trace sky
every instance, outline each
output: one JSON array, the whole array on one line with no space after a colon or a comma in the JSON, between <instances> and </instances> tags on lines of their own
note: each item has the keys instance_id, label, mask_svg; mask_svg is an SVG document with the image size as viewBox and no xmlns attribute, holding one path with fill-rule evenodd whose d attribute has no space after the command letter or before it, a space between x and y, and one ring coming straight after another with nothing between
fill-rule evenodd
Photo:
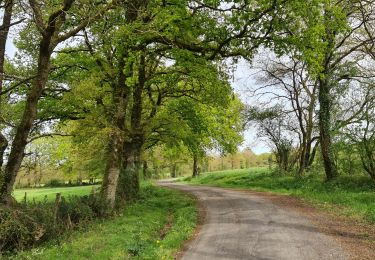
<instances>
[{"instance_id":1,"label":"sky","mask_svg":"<svg viewBox=\"0 0 375 260\"><path fill-rule=\"evenodd\" d=\"M254 86L257 85L254 74L255 70L251 69L251 64L244 60L240 59L236 67L233 72L233 77L231 83L234 90L239 96L241 98L242 102L248 105L255 105L257 102L257 100L249 94L249 89L254 89ZM244 134L244 142L240 148L241 149L248 147L255 153L258 154L270 152L271 150L266 143L261 141L257 136L257 131L255 127L249 127Z\"/></svg>"},{"instance_id":2,"label":"sky","mask_svg":"<svg viewBox=\"0 0 375 260\"><path fill-rule=\"evenodd\" d=\"M254 71L251 70L251 66L244 60L239 60L238 64L235 67L232 77L231 84L234 90L245 104L252 104L256 102L255 99L248 94L248 89L256 83L253 75ZM256 137L256 128L249 127L244 134L244 141L240 148L240 149L249 148L255 153L258 154L270 152L270 148L263 142ZM7 42L6 51L6 55L11 58L14 57L17 50L13 43L11 39Z\"/></svg>"}]
</instances>

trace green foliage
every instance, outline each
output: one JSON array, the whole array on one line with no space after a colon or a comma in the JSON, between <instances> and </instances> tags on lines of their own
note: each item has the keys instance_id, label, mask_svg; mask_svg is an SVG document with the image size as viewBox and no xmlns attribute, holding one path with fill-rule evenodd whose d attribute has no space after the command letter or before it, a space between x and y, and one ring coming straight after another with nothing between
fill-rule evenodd
<instances>
[{"instance_id":1,"label":"green foliage","mask_svg":"<svg viewBox=\"0 0 375 260\"><path fill-rule=\"evenodd\" d=\"M44 184L46 185L43 187L50 187L52 188L65 186L65 183L58 179L52 179L48 182Z\"/></svg>"},{"instance_id":2,"label":"green foliage","mask_svg":"<svg viewBox=\"0 0 375 260\"><path fill-rule=\"evenodd\" d=\"M0 252L5 252L16 249L23 249L37 242L41 239L45 232L45 227L39 223L37 223L28 211L17 210L13 210L8 208L0 208Z\"/></svg>"},{"instance_id":3,"label":"green foliage","mask_svg":"<svg viewBox=\"0 0 375 260\"><path fill-rule=\"evenodd\" d=\"M222 151L223 154L228 153L232 153L236 151L237 147L242 141L242 130L243 132L241 117L242 104L236 96L231 99L227 96L227 104L223 103L219 105L213 106L202 104L186 98L181 99L170 102L165 112L171 121L168 127L174 130L173 141L181 140L192 155L197 154L204 157L204 151L208 149L216 149Z\"/></svg>"}]
</instances>

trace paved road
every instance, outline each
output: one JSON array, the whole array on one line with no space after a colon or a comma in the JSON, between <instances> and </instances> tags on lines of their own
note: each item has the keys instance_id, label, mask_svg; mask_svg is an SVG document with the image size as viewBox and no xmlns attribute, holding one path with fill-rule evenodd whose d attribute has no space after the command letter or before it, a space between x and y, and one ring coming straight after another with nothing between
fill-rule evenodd
<instances>
[{"instance_id":1,"label":"paved road","mask_svg":"<svg viewBox=\"0 0 375 260\"><path fill-rule=\"evenodd\" d=\"M330 259L339 260L348 258L342 249L329 237L323 234L312 224L296 212L273 204L269 201L253 194L216 188L200 186L191 186L166 182L162 182L161 185L185 191L194 194L202 203L206 211L206 217L201 230L196 239L192 242L182 258L186 260L221 259L255 259L259 260L274 259L280 260L285 259L301 260L306 259Z\"/></svg>"}]
</instances>

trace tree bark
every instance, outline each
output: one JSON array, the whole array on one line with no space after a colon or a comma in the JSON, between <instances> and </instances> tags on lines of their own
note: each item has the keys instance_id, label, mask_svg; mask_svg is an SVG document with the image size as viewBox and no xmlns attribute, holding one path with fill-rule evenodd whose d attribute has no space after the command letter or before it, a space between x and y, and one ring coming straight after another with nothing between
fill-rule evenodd
<instances>
[{"instance_id":1,"label":"tree bark","mask_svg":"<svg viewBox=\"0 0 375 260\"><path fill-rule=\"evenodd\" d=\"M2 171L2 167L4 160L3 162L4 157L4 153L8 145L8 142L4 135L3 136L0 132L0 177L1 175Z\"/></svg>"},{"instance_id":2,"label":"tree bark","mask_svg":"<svg viewBox=\"0 0 375 260\"><path fill-rule=\"evenodd\" d=\"M102 194L102 198L108 202L111 208L114 208L116 200L116 196L119 174L120 176L120 169L122 153L121 154L122 146L122 138L120 133L115 134L117 135L112 135L110 142L108 146L107 163L104 176L103 175L102 191L101 189Z\"/></svg>"},{"instance_id":3,"label":"tree bark","mask_svg":"<svg viewBox=\"0 0 375 260\"><path fill-rule=\"evenodd\" d=\"M13 11L13 7L14 5L13 0L6 0L4 6L5 4L4 10L3 19L0 32L0 93L2 93L4 74L4 66L5 56L6 44L8 37L9 29L11 24L11 20ZM0 101L0 105L1 107L1 103ZM0 97L1 99L1 94Z\"/></svg>"},{"instance_id":4,"label":"tree bark","mask_svg":"<svg viewBox=\"0 0 375 260\"><path fill-rule=\"evenodd\" d=\"M113 118L113 123L114 129L111 135L107 150L107 163L105 172L103 177L102 192L102 198L108 201L111 207L114 208L116 199L118 181L123 163L123 157L124 135L125 128L126 108L129 94L128 91L128 87L125 82L127 75L124 73L126 53L124 53L120 58L118 66L118 75L117 84L113 84L113 105L114 109Z\"/></svg>"},{"instance_id":5,"label":"tree bark","mask_svg":"<svg viewBox=\"0 0 375 260\"><path fill-rule=\"evenodd\" d=\"M173 163L171 169L171 178L176 178L177 176L177 164L175 163Z\"/></svg>"},{"instance_id":6,"label":"tree bark","mask_svg":"<svg viewBox=\"0 0 375 260\"><path fill-rule=\"evenodd\" d=\"M1 24L2 29L0 31L0 124L2 119L1 115L1 111L2 101L1 94L3 90L4 70L5 53L6 47L6 43L8 38L9 28L11 24L11 20L13 11L13 7L14 5L13 0L7 0L4 4L4 11L2 25ZM6 138L1 132L2 129L0 125L0 175L1 175L5 151L8 145L8 142Z\"/></svg>"},{"instance_id":7,"label":"tree bark","mask_svg":"<svg viewBox=\"0 0 375 260\"><path fill-rule=\"evenodd\" d=\"M142 152L142 148L143 144L142 139L134 139L124 144L124 156L125 160L120 174L120 179L117 193L119 200L124 202L135 198L139 195L140 187L140 175L142 171L142 162L141 158Z\"/></svg>"},{"instance_id":8,"label":"tree bark","mask_svg":"<svg viewBox=\"0 0 375 260\"><path fill-rule=\"evenodd\" d=\"M309 168L313 163L316 155L317 149L318 151L319 143L320 141L318 140L315 144L312 150L311 155L309 159L308 166Z\"/></svg>"},{"instance_id":9,"label":"tree bark","mask_svg":"<svg viewBox=\"0 0 375 260\"><path fill-rule=\"evenodd\" d=\"M330 88L327 79L319 78L319 101L320 105L319 116L320 141L320 145L322 154L325 171L327 182L337 177L337 170L336 166L334 162L334 156L332 147L331 126L331 104L332 102L330 92Z\"/></svg>"},{"instance_id":10,"label":"tree bark","mask_svg":"<svg viewBox=\"0 0 375 260\"><path fill-rule=\"evenodd\" d=\"M138 81L133 88L132 95L130 122L130 129L128 136L129 141L125 142L123 147L124 151L124 163L120 178L120 185L118 193L119 198L124 201L135 198L139 195L140 187L140 176L142 168L142 162L141 158L144 142L144 131L142 121L143 102L142 95L145 86L146 78L146 63L144 54L141 51L137 73Z\"/></svg>"},{"instance_id":11,"label":"tree bark","mask_svg":"<svg viewBox=\"0 0 375 260\"><path fill-rule=\"evenodd\" d=\"M198 177L199 175L198 160L198 156L195 154L194 153L193 160L193 173L192 177Z\"/></svg>"},{"instance_id":12,"label":"tree bark","mask_svg":"<svg viewBox=\"0 0 375 260\"><path fill-rule=\"evenodd\" d=\"M307 150L306 137L304 133L302 133L302 141L303 139L301 146L302 147L299 159L300 162L299 163L298 176L302 176L305 170L306 166L306 156L308 156Z\"/></svg>"},{"instance_id":13,"label":"tree bark","mask_svg":"<svg viewBox=\"0 0 375 260\"><path fill-rule=\"evenodd\" d=\"M143 169L143 175L144 179L146 179L150 178L148 170L148 164L147 160L144 160L143 162L143 166L142 171Z\"/></svg>"},{"instance_id":14,"label":"tree bark","mask_svg":"<svg viewBox=\"0 0 375 260\"><path fill-rule=\"evenodd\" d=\"M130 178L129 177L130 184L129 182L129 187L132 193L132 197L130 198L134 198L138 197L140 190L140 175L142 167L141 156L143 144L141 140L140 142L136 142L133 146L133 150L129 159L126 171Z\"/></svg>"}]
</instances>

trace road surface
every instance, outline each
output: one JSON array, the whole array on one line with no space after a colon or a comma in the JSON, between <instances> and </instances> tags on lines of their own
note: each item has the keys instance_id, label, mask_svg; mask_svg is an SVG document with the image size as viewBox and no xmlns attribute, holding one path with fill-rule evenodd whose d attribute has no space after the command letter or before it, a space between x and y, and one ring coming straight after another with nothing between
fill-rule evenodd
<instances>
[{"instance_id":1,"label":"road surface","mask_svg":"<svg viewBox=\"0 0 375 260\"><path fill-rule=\"evenodd\" d=\"M275 205L266 199L250 193L203 186L191 186L168 182L160 182L161 185L191 193L200 200L205 211L206 215L198 235L191 243L182 257L183 260L224 259L251 259L262 260L275 259L279 260L286 259L301 260L305 259L314 260L332 259L337 260L348 259L347 255L332 238L321 233L319 229L295 211Z\"/></svg>"}]
</instances>

